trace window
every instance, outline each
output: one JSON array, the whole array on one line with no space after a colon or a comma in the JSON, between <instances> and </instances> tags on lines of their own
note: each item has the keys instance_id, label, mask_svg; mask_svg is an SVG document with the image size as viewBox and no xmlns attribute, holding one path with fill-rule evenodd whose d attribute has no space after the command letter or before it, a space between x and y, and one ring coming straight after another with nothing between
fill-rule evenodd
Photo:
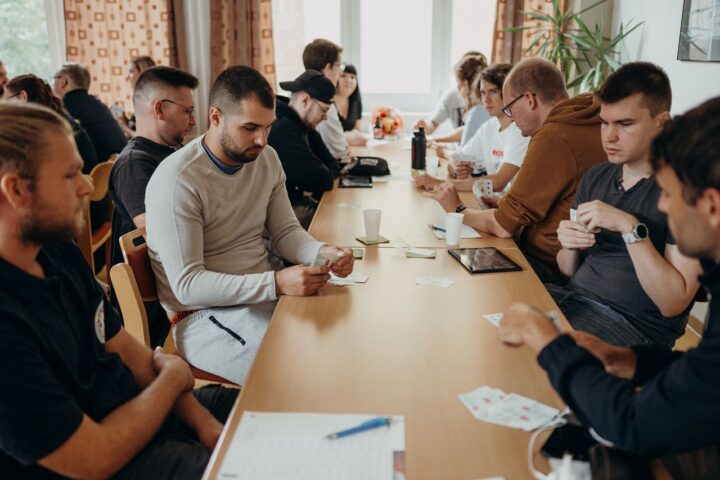
<instances>
[{"instance_id":1,"label":"window","mask_svg":"<svg viewBox=\"0 0 720 480\"><path fill-rule=\"evenodd\" d=\"M343 59L357 67L365 112L379 105L391 105L406 113L431 111L444 90L454 85L452 67L467 50L480 50L490 59L495 18L496 0L394 0L390 2L382 0L273 0L273 17L275 37L276 67L279 80L290 80L302 72L301 54L305 45L315 38L326 38L340 44L344 48Z\"/></svg>"},{"instance_id":2,"label":"window","mask_svg":"<svg viewBox=\"0 0 720 480\"><path fill-rule=\"evenodd\" d=\"M50 61L49 44L46 21L45 9L43 0L18 0L12 2L0 1L0 55L0 59L8 71L8 78L27 73L32 73L50 82L53 72Z\"/></svg>"}]
</instances>

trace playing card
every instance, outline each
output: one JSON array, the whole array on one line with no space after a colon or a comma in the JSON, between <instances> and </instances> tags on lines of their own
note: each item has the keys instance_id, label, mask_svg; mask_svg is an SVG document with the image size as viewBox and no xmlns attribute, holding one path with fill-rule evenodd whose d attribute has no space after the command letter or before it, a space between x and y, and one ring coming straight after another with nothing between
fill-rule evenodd
<instances>
[{"instance_id":1,"label":"playing card","mask_svg":"<svg viewBox=\"0 0 720 480\"><path fill-rule=\"evenodd\" d=\"M499 324L502 319L503 315L502 313L492 313L490 314L484 314L483 317L496 327L499 327Z\"/></svg>"},{"instance_id":2,"label":"playing card","mask_svg":"<svg viewBox=\"0 0 720 480\"><path fill-rule=\"evenodd\" d=\"M357 271L350 274L346 277L339 277L332 273L330 275L332 276L328 282L334 285L339 286L353 286L351 285L366 283L370 277L360 272Z\"/></svg>"},{"instance_id":3,"label":"playing card","mask_svg":"<svg viewBox=\"0 0 720 480\"><path fill-rule=\"evenodd\" d=\"M577 223L577 210L575 209L570 209L570 221L576 223Z\"/></svg>"},{"instance_id":4,"label":"playing card","mask_svg":"<svg viewBox=\"0 0 720 480\"><path fill-rule=\"evenodd\" d=\"M552 420L560 413L558 410L523 396L515 394L506 394L501 390L487 386L483 386L471 392L459 395L460 400L477 419L491 423L530 431L536 429Z\"/></svg>"},{"instance_id":5,"label":"playing card","mask_svg":"<svg viewBox=\"0 0 720 480\"><path fill-rule=\"evenodd\" d=\"M444 288L446 288L454 284L455 282L446 277L422 276L416 278L416 285L421 285L434 286Z\"/></svg>"},{"instance_id":6,"label":"playing card","mask_svg":"<svg viewBox=\"0 0 720 480\"><path fill-rule=\"evenodd\" d=\"M313 262L312 266L324 266L327 260L330 260L331 265L335 263L340 257L339 252L321 252L319 251Z\"/></svg>"}]
</instances>

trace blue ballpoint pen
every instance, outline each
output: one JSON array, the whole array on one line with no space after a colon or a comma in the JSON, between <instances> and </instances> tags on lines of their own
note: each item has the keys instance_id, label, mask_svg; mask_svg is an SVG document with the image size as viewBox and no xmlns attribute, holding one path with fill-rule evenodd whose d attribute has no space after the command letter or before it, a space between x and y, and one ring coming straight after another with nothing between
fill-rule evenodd
<instances>
[{"instance_id":1,"label":"blue ballpoint pen","mask_svg":"<svg viewBox=\"0 0 720 480\"><path fill-rule=\"evenodd\" d=\"M431 225L431 227L433 230L445 233L446 231L445 229L434 225Z\"/></svg>"},{"instance_id":2,"label":"blue ballpoint pen","mask_svg":"<svg viewBox=\"0 0 720 480\"><path fill-rule=\"evenodd\" d=\"M378 417L364 422L357 426L331 434L325 436L325 438L331 439L335 439L340 438L362 432L368 430L384 426L389 426L392 420L388 417Z\"/></svg>"}]
</instances>

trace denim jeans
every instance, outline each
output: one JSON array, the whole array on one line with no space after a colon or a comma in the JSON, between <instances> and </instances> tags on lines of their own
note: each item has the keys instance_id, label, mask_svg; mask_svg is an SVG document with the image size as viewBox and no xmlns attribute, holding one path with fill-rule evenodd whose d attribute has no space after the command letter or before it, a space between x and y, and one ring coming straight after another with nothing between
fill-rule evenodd
<instances>
[{"instance_id":1,"label":"denim jeans","mask_svg":"<svg viewBox=\"0 0 720 480\"><path fill-rule=\"evenodd\" d=\"M545 286L571 325L576 330L590 333L609 343L620 346L632 346L652 343L652 340L639 331L632 323L621 314L609 306L569 288L546 282Z\"/></svg>"}]
</instances>

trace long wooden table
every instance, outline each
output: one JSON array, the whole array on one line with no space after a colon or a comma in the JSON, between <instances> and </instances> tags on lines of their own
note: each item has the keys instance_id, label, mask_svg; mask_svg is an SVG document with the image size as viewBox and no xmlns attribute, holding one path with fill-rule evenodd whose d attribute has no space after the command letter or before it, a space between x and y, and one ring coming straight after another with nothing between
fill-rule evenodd
<instances>
[{"instance_id":1,"label":"long wooden table","mask_svg":"<svg viewBox=\"0 0 720 480\"><path fill-rule=\"evenodd\" d=\"M489 237L473 240L473 246L494 245L523 267L524 271L471 276L443 249L422 237L416 246L438 247L436 259L407 259L403 249L366 247L364 259L356 263L355 269L370 276L368 283L349 287L326 286L314 297L282 297L246 383L204 477L215 479L244 411L398 414L405 416L407 479L472 479L501 474L509 479L530 478L525 459L529 433L476 421L457 397L484 384L524 395L558 408L562 405L529 348L511 349L501 344L496 330L481 314L502 311L515 301L525 301L546 310L557 308L513 242ZM425 225L432 220L420 216L432 208L419 202L432 200L413 195L400 183L392 182L381 188L327 193L310 230L320 240L348 245L342 229L347 228L354 239L357 219L344 217L328 205L342 195L358 196L364 208L376 201L384 203L383 212L405 200L404 217L393 217L381 231L415 232L415 225ZM457 282L448 289L415 285L416 276L446 276ZM374 149L374 154L386 157L401 151L397 145Z\"/></svg>"}]
</instances>

